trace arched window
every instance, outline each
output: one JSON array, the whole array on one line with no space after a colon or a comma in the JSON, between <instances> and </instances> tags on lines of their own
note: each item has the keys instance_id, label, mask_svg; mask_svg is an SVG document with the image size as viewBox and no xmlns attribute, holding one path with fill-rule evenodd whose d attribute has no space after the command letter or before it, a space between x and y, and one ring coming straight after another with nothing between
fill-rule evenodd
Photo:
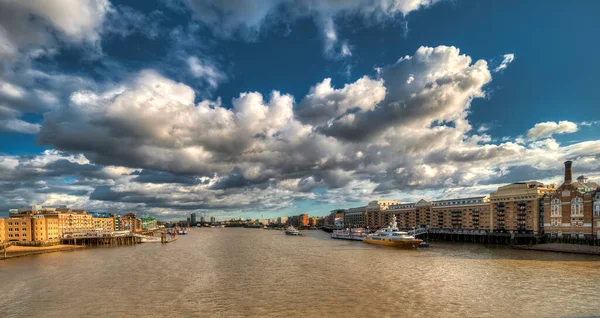
<instances>
[{"instance_id":1,"label":"arched window","mask_svg":"<svg viewBox=\"0 0 600 318\"><path fill-rule=\"evenodd\" d=\"M595 199L593 210L594 212L594 216L600 216L600 197L598 197L596 201Z\"/></svg>"},{"instance_id":2,"label":"arched window","mask_svg":"<svg viewBox=\"0 0 600 318\"><path fill-rule=\"evenodd\" d=\"M561 212L561 201L558 199L553 199L551 202L551 217L561 217L562 213Z\"/></svg>"},{"instance_id":3,"label":"arched window","mask_svg":"<svg viewBox=\"0 0 600 318\"><path fill-rule=\"evenodd\" d=\"M575 197L571 202L571 216L583 216L583 199L580 197Z\"/></svg>"}]
</instances>

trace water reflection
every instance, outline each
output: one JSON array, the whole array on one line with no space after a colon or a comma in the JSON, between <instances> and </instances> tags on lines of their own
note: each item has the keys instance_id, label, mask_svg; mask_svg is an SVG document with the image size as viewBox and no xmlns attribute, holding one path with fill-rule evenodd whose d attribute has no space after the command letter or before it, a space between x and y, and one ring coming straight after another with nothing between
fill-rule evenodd
<instances>
[{"instance_id":1,"label":"water reflection","mask_svg":"<svg viewBox=\"0 0 600 318\"><path fill-rule=\"evenodd\" d=\"M284 317L293 316L346 316L351 315L380 316L567 316L599 314L600 257L513 250L504 247L492 248L474 244L435 243L427 250L400 250L368 245L358 242L331 240L326 232L312 231L301 237L284 236L282 232L237 228L196 229L173 244L149 244L132 247L98 249L40 255L0 262L0 278L5 295L0 298L0 316L77 317L88 315L118 317L141 316L215 316L219 317L260 316Z\"/></svg>"}]
</instances>

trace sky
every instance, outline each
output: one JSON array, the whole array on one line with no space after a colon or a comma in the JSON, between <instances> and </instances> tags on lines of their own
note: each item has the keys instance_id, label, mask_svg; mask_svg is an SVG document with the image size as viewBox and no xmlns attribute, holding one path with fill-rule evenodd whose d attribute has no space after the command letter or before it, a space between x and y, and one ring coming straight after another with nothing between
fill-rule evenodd
<instances>
[{"instance_id":1,"label":"sky","mask_svg":"<svg viewBox=\"0 0 600 318\"><path fill-rule=\"evenodd\" d=\"M224 219L270 217L301 214L326 215L331 209L361 206L378 199L409 201L484 195L507 183L530 180L560 184L565 160L573 160L574 173L600 182L600 91L598 87L600 25L594 13L600 11L600 1L515 0L497 1L455 0L271 0L251 1L167 0L130 1L99 0L25 1L0 0L0 216L10 209L34 204L71 206L97 212L150 214L165 220L181 219L192 213Z\"/></svg>"}]
</instances>

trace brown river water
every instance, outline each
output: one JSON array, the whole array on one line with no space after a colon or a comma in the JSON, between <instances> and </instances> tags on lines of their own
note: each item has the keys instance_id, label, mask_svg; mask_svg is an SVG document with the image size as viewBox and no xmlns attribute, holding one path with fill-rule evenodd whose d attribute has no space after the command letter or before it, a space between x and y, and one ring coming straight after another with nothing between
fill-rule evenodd
<instances>
[{"instance_id":1,"label":"brown river water","mask_svg":"<svg viewBox=\"0 0 600 318\"><path fill-rule=\"evenodd\" d=\"M148 243L130 247L88 249L31 256L0 261L0 317L242 317L247 316L270 317L520 317L600 316L600 257L544 252L514 250L504 247L487 247L483 245L432 242L430 249L404 250L369 245L359 242L332 240L326 232L308 231L301 237L285 236L282 231L238 228L211 229L198 229L170 244Z\"/></svg>"}]
</instances>

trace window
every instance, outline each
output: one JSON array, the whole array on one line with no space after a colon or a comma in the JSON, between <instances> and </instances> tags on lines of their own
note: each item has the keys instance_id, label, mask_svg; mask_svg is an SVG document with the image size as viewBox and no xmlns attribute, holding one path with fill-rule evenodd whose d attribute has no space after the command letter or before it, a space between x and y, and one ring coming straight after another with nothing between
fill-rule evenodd
<instances>
[{"instance_id":1,"label":"window","mask_svg":"<svg viewBox=\"0 0 600 318\"><path fill-rule=\"evenodd\" d=\"M553 217L561 217L561 201L558 199L553 199L551 203L551 212L550 216Z\"/></svg>"},{"instance_id":2,"label":"window","mask_svg":"<svg viewBox=\"0 0 600 318\"><path fill-rule=\"evenodd\" d=\"M594 202L594 208L593 206L594 216L600 216L600 198Z\"/></svg>"},{"instance_id":3,"label":"window","mask_svg":"<svg viewBox=\"0 0 600 318\"><path fill-rule=\"evenodd\" d=\"M583 216L583 199L579 197L575 197L571 202L571 216Z\"/></svg>"}]
</instances>

